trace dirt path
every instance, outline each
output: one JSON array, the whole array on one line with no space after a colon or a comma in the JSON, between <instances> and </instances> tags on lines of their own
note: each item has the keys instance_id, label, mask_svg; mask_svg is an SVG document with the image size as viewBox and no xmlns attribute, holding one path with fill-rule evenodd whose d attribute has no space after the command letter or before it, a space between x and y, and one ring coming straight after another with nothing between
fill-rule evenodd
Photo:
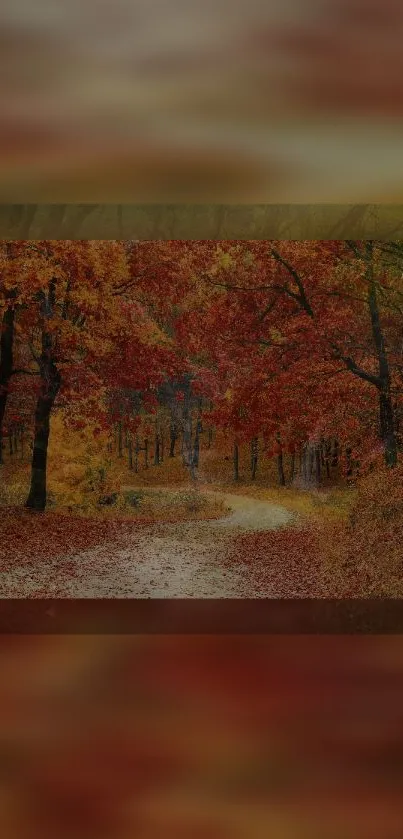
<instances>
[{"instance_id":1,"label":"dirt path","mask_svg":"<svg viewBox=\"0 0 403 839\"><path fill-rule=\"evenodd\" d=\"M123 536L119 543L106 543L74 556L56 559L41 565L29 577L26 568L19 567L1 577L1 597L30 597L45 589L49 597L142 598L175 598L186 597L215 598L276 596L276 593L251 591L250 586L239 571L227 569L222 562L236 535L247 532L272 530L287 524L294 516L284 508L249 497L202 489L203 493L217 495L231 512L219 520L171 524L161 523L134 537Z\"/></svg>"}]
</instances>

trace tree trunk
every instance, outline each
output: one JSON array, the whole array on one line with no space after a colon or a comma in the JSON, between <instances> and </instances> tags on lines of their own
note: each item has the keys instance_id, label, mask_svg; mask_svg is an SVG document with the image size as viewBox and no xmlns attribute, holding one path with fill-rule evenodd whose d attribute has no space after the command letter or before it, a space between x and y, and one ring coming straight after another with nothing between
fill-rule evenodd
<instances>
[{"instance_id":1,"label":"tree trunk","mask_svg":"<svg viewBox=\"0 0 403 839\"><path fill-rule=\"evenodd\" d=\"M191 403L191 383L189 379L186 383L184 390L183 415L183 463L189 470L192 481L196 481L196 476L193 447L192 442L192 426Z\"/></svg>"},{"instance_id":2,"label":"tree trunk","mask_svg":"<svg viewBox=\"0 0 403 839\"><path fill-rule=\"evenodd\" d=\"M129 469L133 469L133 449L132 440L131 436L129 436L128 441L128 463Z\"/></svg>"},{"instance_id":3,"label":"tree trunk","mask_svg":"<svg viewBox=\"0 0 403 839\"><path fill-rule=\"evenodd\" d=\"M251 479L255 481L257 468L258 460L258 438L254 438L251 442Z\"/></svg>"},{"instance_id":4,"label":"tree trunk","mask_svg":"<svg viewBox=\"0 0 403 839\"><path fill-rule=\"evenodd\" d=\"M346 447L346 474L348 478L351 478L352 474L352 459L351 457L352 451L350 447Z\"/></svg>"},{"instance_id":5,"label":"tree trunk","mask_svg":"<svg viewBox=\"0 0 403 839\"><path fill-rule=\"evenodd\" d=\"M295 472L295 453L291 453L290 476L290 484L292 484L294 480Z\"/></svg>"},{"instance_id":6,"label":"tree trunk","mask_svg":"<svg viewBox=\"0 0 403 839\"><path fill-rule=\"evenodd\" d=\"M156 466L160 465L160 439L158 431L155 436L154 458L154 465Z\"/></svg>"},{"instance_id":7,"label":"tree trunk","mask_svg":"<svg viewBox=\"0 0 403 839\"><path fill-rule=\"evenodd\" d=\"M118 454L119 458L123 458L123 439L122 426L122 422L121 420L118 424Z\"/></svg>"},{"instance_id":8,"label":"tree trunk","mask_svg":"<svg viewBox=\"0 0 403 839\"><path fill-rule=\"evenodd\" d=\"M281 486L285 486L286 480L285 482L284 466L283 459L283 455L282 450L277 456L277 465L278 471L279 485Z\"/></svg>"},{"instance_id":9,"label":"tree trunk","mask_svg":"<svg viewBox=\"0 0 403 839\"><path fill-rule=\"evenodd\" d=\"M144 443L145 459L145 467L147 470L149 465L148 462L148 439L145 439Z\"/></svg>"},{"instance_id":10,"label":"tree trunk","mask_svg":"<svg viewBox=\"0 0 403 839\"><path fill-rule=\"evenodd\" d=\"M397 463L397 442L392 399L389 390L388 386L383 390L381 390L379 397L380 433L384 446L385 460L387 467L394 467Z\"/></svg>"},{"instance_id":11,"label":"tree trunk","mask_svg":"<svg viewBox=\"0 0 403 839\"><path fill-rule=\"evenodd\" d=\"M213 438L213 429L210 427L208 430L208 448L210 449L212 444Z\"/></svg>"},{"instance_id":12,"label":"tree trunk","mask_svg":"<svg viewBox=\"0 0 403 839\"><path fill-rule=\"evenodd\" d=\"M383 442L385 462L388 467L394 467L397 463L397 444L393 405L391 394L391 379L388 355L380 318L377 290L373 275L373 242L369 241L366 246L370 259L368 272L369 282L368 302L371 320L373 338L377 354L379 370L379 415L380 435Z\"/></svg>"},{"instance_id":13,"label":"tree trunk","mask_svg":"<svg viewBox=\"0 0 403 839\"><path fill-rule=\"evenodd\" d=\"M336 440L335 438L334 443L332 459L332 466L333 468L337 468L339 459L339 446L337 438Z\"/></svg>"},{"instance_id":14,"label":"tree trunk","mask_svg":"<svg viewBox=\"0 0 403 839\"><path fill-rule=\"evenodd\" d=\"M315 454L315 479L317 486L319 486L321 479L321 448L319 443L316 447Z\"/></svg>"},{"instance_id":15,"label":"tree trunk","mask_svg":"<svg viewBox=\"0 0 403 839\"><path fill-rule=\"evenodd\" d=\"M197 467L199 466L200 450L200 436L202 429L202 424L200 419L197 420L196 427L195 436L193 450L193 458L194 466Z\"/></svg>"},{"instance_id":16,"label":"tree trunk","mask_svg":"<svg viewBox=\"0 0 403 839\"><path fill-rule=\"evenodd\" d=\"M321 440L320 445L319 443L320 463L322 468L325 469L326 461L326 444L324 440Z\"/></svg>"},{"instance_id":17,"label":"tree trunk","mask_svg":"<svg viewBox=\"0 0 403 839\"><path fill-rule=\"evenodd\" d=\"M233 456L234 476L234 480L236 483L239 479L239 447L237 443L234 443Z\"/></svg>"},{"instance_id":18,"label":"tree trunk","mask_svg":"<svg viewBox=\"0 0 403 839\"><path fill-rule=\"evenodd\" d=\"M3 423L5 414L8 395L9 382L12 375L13 365L13 343L14 333L15 311L13 307L8 307L4 312L1 326L0 351L0 465L3 461Z\"/></svg>"},{"instance_id":19,"label":"tree trunk","mask_svg":"<svg viewBox=\"0 0 403 839\"><path fill-rule=\"evenodd\" d=\"M326 475L329 480L330 477L330 463L331 449L331 445L330 441L326 441L325 446L324 457L325 463Z\"/></svg>"},{"instance_id":20,"label":"tree trunk","mask_svg":"<svg viewBox=\"0 0 403 839\"><path fill-rule=\"evenodd\" d=\"M314 470L315 456L315 451L312 445L310 443L309 445L309 455L308 476L308 482L311 483L313 474Z\"/></svg>"},{"instance_id":21,"label":"tree trunk","mask_svg":"<svg viewBox=\"0 0 403 839\"><path fill-rule=\"evenodd\" d=\"M44 299L42 307L43 324L42 329L42 345L39 365L41 378L40 390L36 406L30 490L26 503L26 507L42 512L46 508L47 490L46 484L47 478L47 459L51 412L61 385L61 374L56 365L53 354L53 341L52 334L46 330L47 319L52 316L55 300L55 282L53 279L49 285L48 297Z\"/></svg>"},{"instance_id":22,"label":"tree trunk","mask_svg":"<svg viewBox=\"0 0 403 839\"><path fill-rule=\"evenodd\" d=\"M308 455L307 444L304 444L302 455L302 476L303 484L306 485L308 484Z\"/></svg>"},{"instance_id":23,"label":"tree trunk","mask_svg":"<svg viewBox=\"0 0 403 839\"><path fill-rule=\"evenodd\" d=\"M175 424L171 424L170 429L170 444L169 457L172 458L175 456L175 446L178 436L177 426Z\"/></svg>"},{"instance_id":24,"label":"tree trunk","mask_svg":"<svg viewBox=\"0 0 403 839\"><path fill-rule=\"evenodd\" d=\"M284 466L283 455L283 451L281 441L281 436L278 434L276 437L276 441L279 448L277 456L277 464L279 484L281 486L285 486L286 481L285 480Z\"/></svg>"},{"instance_id":25,"label":"tree trunk","mask_svg":"<svg viewBox=\"0 0 403 839\"><path fill-rule=\"evenodd\" d=\"M38 511L42 511L46 508L47 490L47 460L48 444L50 428L50 416L57 393L57 390L53 396L46 396L40 395L37 402L35 417L35 424L30 491L26 503L26 507Z\"/></svg>"}]
</instances>

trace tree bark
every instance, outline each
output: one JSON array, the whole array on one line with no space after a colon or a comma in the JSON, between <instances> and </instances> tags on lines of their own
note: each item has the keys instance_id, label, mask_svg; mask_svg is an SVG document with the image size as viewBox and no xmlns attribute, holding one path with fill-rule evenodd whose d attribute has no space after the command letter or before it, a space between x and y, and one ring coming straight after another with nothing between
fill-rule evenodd
<instances>
[{"instance_id":1,"label":"tree bark","mask_svg":"<svg viewBox=\"0 0 403 839\"><path fill-rule=\"evenodd\" d=\"M200 435L202 431L202 424L200 418L197 421L193 449L193 458L194 466L197 467L199 466L200 450Z\"/></svg>"},{"instance_id":2,"label":"tree bark","mask_svg":"<svg viewBox=\"0 0 403 839\"><path fill-rule=\"evenodd\" d=\"M351 454L352 456L352 451L350 447L347 447L345 451L346 457L346 474L348 478L351 478L352 474L352 461Z\"/></svg>"},{"instance_id":3,"label":"tree bark","mask_svg":"<svg viewBox=\"0 0 403 839\"><path fill-rule=\"evenodd\" d=\"M13 369L13 344L14 334L15 312L14 307L9 306L4 312L1 327L0 350L0 465L3 461L3 425L7 402L9 383Z\"/></svg>"},{"instance_id":4,"label":"tree bark","mask_svg":"<svg viewBox=\"0 0 403 839\"><path fill-rule=\"evenodd\" d=\"M118 426L118 454L119 458L123 458L123 438L122 425L122 421L119 421Z\"/></svg>"},{"instance_id":5,"label":"tree bark","mask_svg":"<svg viewBox=\"0 0 403 839\"><path fill-rule=\"evenodd\" d=\"M254 438L251 442L251 479L255 481L258 462L258 438Z\"/></svg>"},{"instance_id":6,"label":"tree bark","mask_svg":"<svg viewBox=\"0 0 403 839\"><path fill-rule=\"evenodd\" d=\"M334 442L332 460L332 466L333 468L337 468L339 459L339 446L337 438L336 440L335 438Z\"/></svg>"},{"instance_id":7,"label":"tree bark","mask_svg":"<svg viewBox=\"0 0 403 839\"><path fill-rule=\"evenodd\" d=\"M234 480L236 483L239 479L239 447L237 443L234 443L233 456L234 476Z\"/></svg>"},{"instance_id":8,"label":"tree bark","mask_svg":"<svg viewBox=\"0 0 403 839\"><path fill-rule=\"evenodd\" d=\"M46 329L46 319L52 317L55 301L55 281L50 281L47 299L44 295L41 312L43 317L42 334L42 346L39 364L41 380L40 389L35 412L34 437L31 473L31 480L29 493L25 507L42 512L46 508L47 492L47 460L50 425L50 415L61 385L61 374L57 367L54 357L52 335Z\"/></svg>"},{"instance_id":9,"label":"tree bark","mask_svg":"<svg viewBox=\"0 0 403 839\"><path fill-rule=\"evenodd\" d=\"M132 438L133 437L129 436L128 441L128 463L129 469L133 469L133 451Z\"/></svg>"},{"instance_id":10,"label":"tree bark","mask_svg":"<svg viewBox=\"0 0 403 839\"><path fill-rule=\"evenodd\" d=\"M158 466L159 464L160 466L160 439L158 431L155 436L154 457L154 465Z\"/></svg>"},{"instance_id":11,"label":"tree bark","mask_svg":"<svg viewBox=\"0 0 403 839\"><path fill-rule=\"evenodd\" d=\"M379 398L380 431L380 435L384 445L385 460L387 467L394 467L397 463L397 442L392 399L390 393L390 385L386 385L384 389L380 391Z\"/></svg>"},{"instance_id":12,"label":"tree bark","mask_svg":"<svg viewBox=\"0 0 403 839\"><path fill-rule=\"evenodd\" d=\"M281 486L285 486L286 481L285 480L284 465L283 460L283 455L282 450L277 456L277 465L278 471L279 485Z\"/></svg>"},{"instance_id":13,"label":"tree bark","mask_svg":"<svg viewBox=\"0 0 403 839\"><path fill-rule=\"evenodd\" d=\"M320 445L319 443L316 447L315 452L315 479L317 486L319 486L321 479L321 456Z\"/></svg>"},{"instance_id":14,"label":"tree bark","mask_svg":"<svg viewBox=\"0 0 403 839\"><path fill-rule=\"evenodd\" d=\"M144 443L145 459L145 467L147 470L149 465L148 462L148 439L145 439Z\"/></svg>"},{"instance_id":15,"label":"tree bark","mask_svg":"<svg viewBox=\"0 0 403 839\"><path fill-rule=\"evenodd\" d=\"M373 338L377 354L379 370L379 417L380 435L383 442L386 466L392 467L397 464L397 444L393 405L391 393L391 379L388 355L380 318L377 290L373 275L373 242L367 242L367 250L370 258L369 267L369 285L368 302L371 320Z\"/></svg>"},{"instance_id":16,"label":"tree bark","mask_svg":"<svg viewBox=\"0 0 403 839\"><path fill-rule=\"evenodd\" d=\"M331 445L330 441L326 441L325 444L324 458L325 462L326 475L329 480L330 477L330 463L331 449Z\"/></svg>"},{"instance_id":17,"label":"tree bark","mask_svg":"<svg viewBox=\"0 0 403 839\"><path fill-rule=\"evenodd\" d=\"M195 469L196 465L194 461L194 454L192 442L192 425L191 402L191 383L189 378L184 387L183 416L183 463L189 470L192 481L196 482L196 473Z\"/></svg>"},{"instance_id":18,"label":"tree bark","mask_svg":"<svg viewBox=\"0 0 403 839\"><path fill-rule=\"evenodd\" d=\"M285 486L285 476L284 469L283 452L281 443L281 439L280 435L277 435L277 445L279 446L279 450L277 456L277 464L279 484L281 486Z\"/></svg>"},{"instance_id":19,"label":"tree bark","mask_svg":"<svg viewBox=\"0 0 403 839\"><path fill-rule=\"evenodd\" d=\"M178 436L177 426L175 424L171 424L170 429L170 444L169 457L172 458L175 456L175 447Z\"/></svg>"},{"instance_id":20,"label":"tree bark","mask_svg":"<svg viewBox=\"0 0 403 839\"><path fill-rule=\"evenodd\" d=\"M290 484L292 484L294 480L295 472L295 461L296 459L294 451L291 455L290 474Z\"/></svg>"},{"instance_id":21,"label":"tree bark","mask_svg":"<svg viewBox=\"0 0 403 839\"><path fill-rule=\"evenodd\" d=\"M48 395L40 395L38 399L35 414L35 425L30 488L28 497L26 503L26 507L38 511L42 511L46 508L47 492L47 461L48 445L50 429L50 416L59 387L55 382L54 394Z\"/></svg>"}]
</instances>

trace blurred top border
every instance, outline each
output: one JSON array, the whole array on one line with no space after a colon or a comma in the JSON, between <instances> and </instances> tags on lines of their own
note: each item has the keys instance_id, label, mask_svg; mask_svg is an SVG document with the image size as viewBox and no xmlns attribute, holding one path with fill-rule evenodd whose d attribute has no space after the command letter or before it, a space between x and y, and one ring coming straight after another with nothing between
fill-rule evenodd
<instances>
[{"instance_id":1,"label":"blurred top border","mask_svg":"<svg viewBox=\"0 0 403 839\"><path fill-rule=\"evenodd\" d=\"M0 235L2 239L18 240L33 239L107 239L170 240L260 240L269 239L300 240L353 238L358 239L403 239L403 204L256 204L250 205L186 204L0 204Z\"/></svg>"}]
</instances>

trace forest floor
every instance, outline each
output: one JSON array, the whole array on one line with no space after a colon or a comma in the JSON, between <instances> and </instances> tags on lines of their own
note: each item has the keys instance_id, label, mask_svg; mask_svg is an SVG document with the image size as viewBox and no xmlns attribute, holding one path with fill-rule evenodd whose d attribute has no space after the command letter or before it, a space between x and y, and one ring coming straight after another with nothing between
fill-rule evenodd
<instances>
[{"instance_id":1,"label":"forest floor","mask_svg":"<svg viewBox=\"0 0 403 839\"><path fill-rule=\"evenodd\" d=\"M312 511L326 504L325 497L305 493L250 490L249 486L230 492L224 487L201 486L200 494L214 503L219 502L226 514L213 520L143 523L126 522L118 523L93 540L91 548L59 550L55 556L51 555L3 564L0 593L2 597L188 598L238 598L319 597L329 594L324 588L315 538ZM273 503L273 499L283 497L284 503ZM162 492L164 488L155 486L153 492ZM125 491L136 489L132 486L121 488Z\"/></svg>"}]
</instances>

